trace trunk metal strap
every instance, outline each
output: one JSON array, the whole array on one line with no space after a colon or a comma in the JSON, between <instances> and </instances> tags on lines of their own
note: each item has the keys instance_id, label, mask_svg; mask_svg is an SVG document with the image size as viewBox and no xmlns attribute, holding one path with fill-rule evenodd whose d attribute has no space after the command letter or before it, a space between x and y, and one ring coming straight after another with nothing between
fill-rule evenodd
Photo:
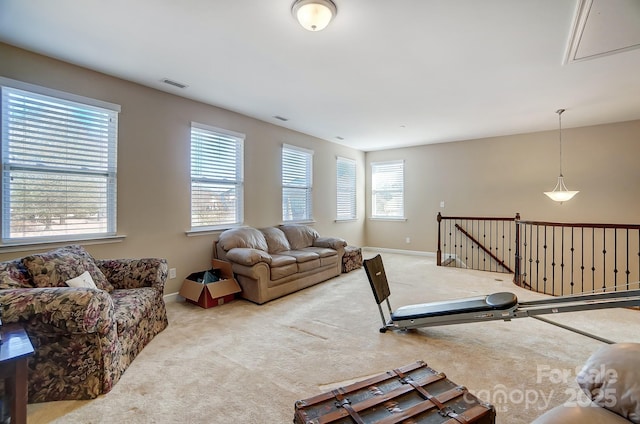
<instances>
[{"instance_id":1,"label":"trunk metal strap","mask_svg":"<svg viewBox=\"0 0 640 424\"><path fill-rule=\"evenodd\" d=\"M464 417L457 414L450 408L441 403L436 397L432 395L425 389L421 385L417 383L409 376L408 376L398 369L394 369L393 372L400 378L402 383L411 385L423 398L433 403L438 409L441 415L451 418L457 421L462 424L467 424L468 422Z\"/></svg>"},{"instance_id":2,"label":"trunk metal strap","mask_svg":"<svg viewBox=\"0 0 640 424\"><path fill-rule=\"evenodd\" d=\"M332 393L337 401L337 406L341 407L347 411L352 419L356 424L365 424L365 423L351 405L351 402L341 394L342 388L336 390L332 390Z\"/></svg>"}]
</instances>

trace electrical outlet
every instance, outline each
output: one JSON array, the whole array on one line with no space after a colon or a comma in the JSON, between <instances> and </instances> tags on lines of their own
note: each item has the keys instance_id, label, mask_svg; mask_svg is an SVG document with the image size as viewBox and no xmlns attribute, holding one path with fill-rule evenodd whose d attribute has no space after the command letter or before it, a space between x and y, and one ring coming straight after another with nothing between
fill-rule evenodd
<instances>
[{"instance_id":1,"label":"electrical outlet","mask_svg":"<svg viewBox=\"0 0 640 424\"><path fill-rule=\"evenodd\" d=\"M405 241L406 241L407 244L410 244L411 240L410 237L406 237Z\"/></svg>"},{"instance_id":2,"label":"electrical outlet","mask_svg":"<svg viewBox=\"0 0 640 424\"><path fill-rule=\"evenodd\" d=\"M171 279L175 279L176 277L176 268L172 268L170 269L169 270L169 278Z\"/></svg>"},{"instance_id":3,"label":"electrical outlet","mask_svg":"<svg viewBox=\"0 0 640 424\"><path fill-rule=\"evenodd\" d=\"M445 201L441 200L443 201L440 201L440 208L444 208L445 206Z\"/></svg>"}]
</instances>

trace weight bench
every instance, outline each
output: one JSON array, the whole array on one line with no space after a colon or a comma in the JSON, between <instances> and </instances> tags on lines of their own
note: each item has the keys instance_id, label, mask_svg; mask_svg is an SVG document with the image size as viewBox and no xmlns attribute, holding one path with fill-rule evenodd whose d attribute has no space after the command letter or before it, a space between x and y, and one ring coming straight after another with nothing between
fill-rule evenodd
<instances>
[{"instance_id":1,"label":"weight bench","mask_svg":"<svg viewBox=\"0 0 640 424\"><path fill-rule=\"evenodd\" d=\"M497 292L489 295L403 306L393 312L389 299L390 291L381 257L379 254L372 258L363 260L363 264L377 304L383 324L379 331L383 333L389 329L404 330L426 327L498 320L510 321L515 318L533 317L575 332L609 343L611 342L581 331L538 317L538 315L587 310L635 306L640 306L640 290L628 290L554 297L535 301L519 302L515 294L508 292ZM386 319L382 306L382 302L386 302L390 319Z\"/></svg>"}]
</instances>

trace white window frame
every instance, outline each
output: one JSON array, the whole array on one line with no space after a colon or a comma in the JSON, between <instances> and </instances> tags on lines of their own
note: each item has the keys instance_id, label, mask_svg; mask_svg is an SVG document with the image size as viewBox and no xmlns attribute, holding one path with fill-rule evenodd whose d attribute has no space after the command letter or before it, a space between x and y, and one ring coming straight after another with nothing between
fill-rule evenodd
<instances>
[{"instance_id":1,"label":"white window frame","mask_svg":"<svg viewBox=\"0 0 640 424\"><path fill-rule=\"evenodd\" d=\"M203 124L191 122L191 161L190 165L191 173L191 232L225 229L244 224L244 146L245 134ZM231 211L230 219L221 220L215 213L208 217L203 213L199 214L196 210L201 209L199 204L202 200L203 189L214 193L210 201L216 204L215 208L225 208ZM218 195L224 190L232 194L229 199L219 198L214 202L214 195Z\"/></svg>"},{"instance_id":2,"label":"white window frame","mask_svg":"<svg viewBox=\"0 0 640 424\"><path fill-rule=\"evenodd\" d=\"M119 105L6 78L0 76L1 103L0 113L2 170L1 177L2 197L1 220L2 246L31 245L117 237L117 146ZM17 204L16 193L26 193L25 188L29 188L29 206ZM31 222L19 218L19 213L35 215ZM50 202L52 189L57 190L53 209ZM85 207L95 211L81 218L86 212ZM18 226L24 228L19 235ZM47 222L41 229L42 222Z\"/></svg>"},{"instance_id":3,"label":"white window frame","mask_svg":"<svg viewBox=\"0 0 640 424\"><path fill-rule=\"evenodd\" d=\"M357 219L356 191L357 175L356 160L338 156L336 158L336 221L346 221Z\"/></svg>"},{"instance_id":4,"label":"white window frame","mask_svg":"<svg viewBox=\"0 0 640 424\"><path fill-rule=\"evenodd\" d=\"M313 222L312 202L313 170L313 159L314 151L300 147L287 144L283 144L282 148L281 163L282 203L282 222ZM290 200L290 199L302 198L304 203L302 216L295 211ZM295 196L289 196L295 193Z\"/></svg>"},{"instance_id":5,"label":"white window frame","mask_svg":"<svg viewBox=\"0 0 640 424\"><path fill-rule=\"evenodd\" d=\"M405 220L404 193L404 160L394 160L396 161L375 162L371 162L371 219L397 220ZM382 197L386 197L390 200L381 200ZM393 202L389 203L392 198Z\"/></svg>"}]
</instances>

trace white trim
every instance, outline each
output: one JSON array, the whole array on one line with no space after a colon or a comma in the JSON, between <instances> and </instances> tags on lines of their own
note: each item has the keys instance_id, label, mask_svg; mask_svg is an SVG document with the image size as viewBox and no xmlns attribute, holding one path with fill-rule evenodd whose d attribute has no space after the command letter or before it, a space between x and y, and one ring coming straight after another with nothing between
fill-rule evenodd
<instances>
[{"instance_id":1,"label":"white trim","mask_svg":"<svg viewBox=\"0 0 640 424\"><path fill-rule=\"evenodd\" d=\"M314 155L314 151L313 150L298 146L292 145L286 143L282 143L282 148L297 150L311 155L312 156Z\"/></svg>"},{"instance_id":2,"label":"white trim","mask_svg":"<svg viewBox=\"0 0 640 424\"><path fill-rule=\"evenodd\" d=\"M244 141L246 137L246 135L242 133L229 130L218 127L208 125L193 121L191 121L191 127L193 127L205 130L223 134L232 137L238 138Z\"/></svg>"},{"instance_id":3,"label":"white trim","mask_svg":"<svg viewBox=\"0 0 640 424\"><path fill-rule=\"evenodd\" d=\"M91 245L115 243L121 243L127 236L125 235L116 235L112 236L83 238L71 238L59 241L54 241L40 242L34 241L15 243L7 243L0 245L0 253L8 253L29 251L39 249L50 249L65 246L71 244Z\"/></svg>"},{"instance_id":4,"label":"white trim","mask_svg":"<svg viewBox=\"0 0 640 424\"><path fill-rule=\"evenodd\" d=\"M173 292L175 293L165 294L163 297L165 303L171 303L184 302L184 298L177 293L179 292Z\"/></svg>"}]
</instances>

